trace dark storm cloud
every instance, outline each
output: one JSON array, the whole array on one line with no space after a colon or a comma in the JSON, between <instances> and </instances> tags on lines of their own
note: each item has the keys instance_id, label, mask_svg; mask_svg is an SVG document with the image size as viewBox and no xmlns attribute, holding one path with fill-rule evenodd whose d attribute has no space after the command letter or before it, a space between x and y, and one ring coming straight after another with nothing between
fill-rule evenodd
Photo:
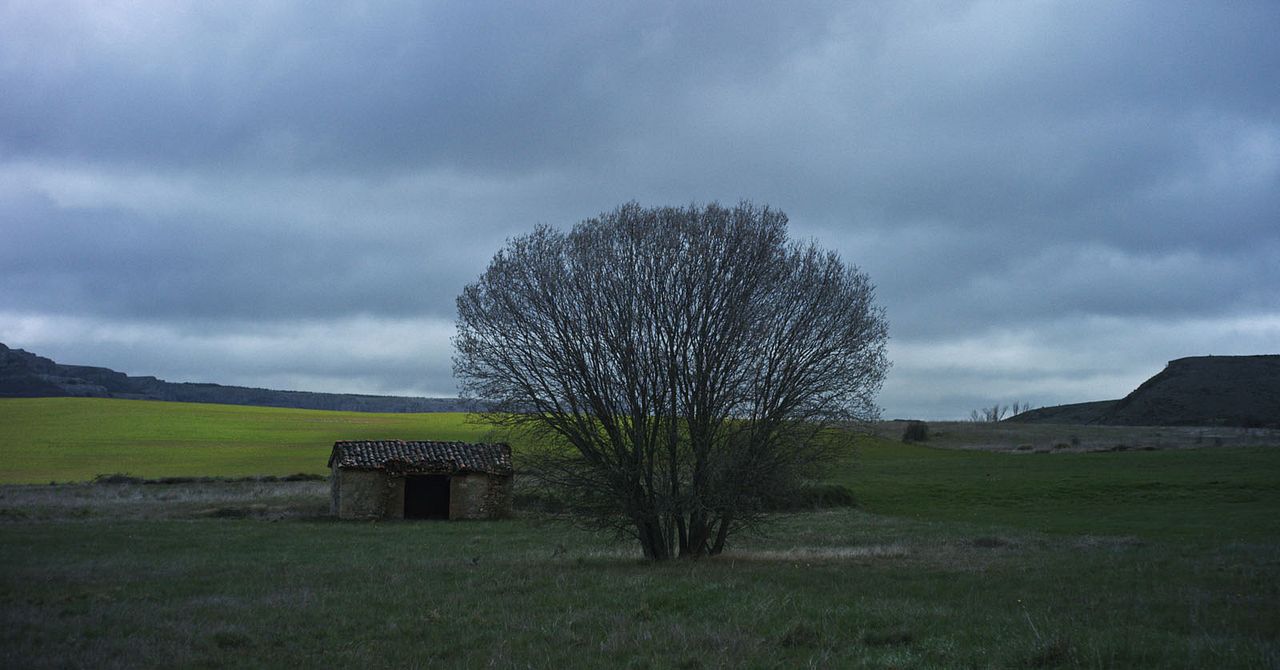
<instances>
[{"instance_id":1,"label":"dark storm cloud","mask_svg":"<svg viewBox=\"0 0 1280 670\"><path fill-rule=\"evenodd\" d=\"M801 6L722 12L679 5L597 6L582 12L573 4L449 3L330 7L330 12L305 7L194 3L191 7L41 8L12 12L7 57L18 66L5 69L4 88L15 93L0 104L4 148L20 156L66 155L173 165L266 163L294 169L377 170L442 163L472 169L509 170L585 157L615 136L636 129L661 98L676 97L705 78L750 77L771 66L792 41L805 38L805 16L819 23L822 16Z\"/></svg>"},{"instance_id":2,"label":"dark storm cloud","mask_svg":"<svg viewBox=\"0 0 1280 670\"><path fill-rule=\"evenodd\" d=\"M896 364L883 400L891 413L962 417L983 394L1045 403L1121 394L1175 355L1276 352L1280 342L1280 56L1280 3L1205 3L657 3L580 6L570 3L279 4L50 2L0 8L0 266L0 341L60 356L181 378L338 390L449 391L447 338L454 296L507 238L542 222L564 226L633 198L647 204L750 198L788 211L797 238L815 237L870 273L891 320Z\"/></svg>"}]
</instances>

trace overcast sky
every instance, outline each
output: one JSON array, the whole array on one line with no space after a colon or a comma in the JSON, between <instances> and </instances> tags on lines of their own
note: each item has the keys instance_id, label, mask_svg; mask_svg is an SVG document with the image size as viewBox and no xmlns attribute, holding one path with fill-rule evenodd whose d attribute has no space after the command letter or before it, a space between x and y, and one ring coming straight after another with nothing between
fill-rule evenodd
<instances>
[{"instance_id":1,"label":"overcast sky","mask_svg":"<svg viewBox=\"0 0 1280 670\"><path fill-rule=\"evenodd\" d=\"M0 342L69 363L98 365L167 379L320 391L450 396L454 298L509 238L544 223L565 227L632 199L646 205L749 199L787 212L796 239L815 239L869 273L890 322L892 368L879 401L886 417L959 418L985 402L1051 404L1121 397L1176 357L1280 352L1280 2L726 2L581 3L577 2L0 2Z\"/></svg>"}]
</instances>

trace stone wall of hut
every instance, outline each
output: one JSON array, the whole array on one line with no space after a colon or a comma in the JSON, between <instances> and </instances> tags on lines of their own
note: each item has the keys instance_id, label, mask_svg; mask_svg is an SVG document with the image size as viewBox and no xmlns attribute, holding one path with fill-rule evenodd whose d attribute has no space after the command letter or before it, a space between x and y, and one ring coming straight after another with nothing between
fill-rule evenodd
<instances>
[{"instance_id":1,"label":"stone wall of hut","mask_svg":"<svg viewBox=\"0 0 1280 670\"><path fill-rule=\"evenodd\" d=\"M338 518L346 519L403 519L404 501L404 480L399 477L390 477L382 471L336 469L331 476L331 507Z\"/></svg>"},{"instance_id":2,"label":"stone wall of hut","mask_svg":"<svg viewBox=\"0 0 1280 670\"><path fill-rule=\"evenodd\" d=\"M464 475L456 475L451 478L450 487L450 519L492 519L508 517L511 512L511 485L512 477L479 473L471 473Z\"/></svg>"},{"instance_id":3,"label":"stone wall of hut","mask_svg":"<svg viewBox=\"0 0 1280 670\"><path fill-rule=\"evenodd\" d=\"M331 492L331 512L341 519L404 519L404 476L375 470L352 470L336 468L330 474ZM455 520L470 520L503 518L511 515L512 477L482 473L454 474L450 478L450 503L449 518Z\"/></svg>"}]
</instances>

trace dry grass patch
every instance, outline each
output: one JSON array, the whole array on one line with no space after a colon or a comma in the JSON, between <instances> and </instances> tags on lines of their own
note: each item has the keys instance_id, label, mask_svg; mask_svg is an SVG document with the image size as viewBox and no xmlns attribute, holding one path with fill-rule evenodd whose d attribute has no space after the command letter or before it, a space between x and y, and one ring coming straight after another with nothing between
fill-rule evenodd
<instances>
[{"instance_id":1,"label":"dry grass patch","mask_svg":"<svg viewBox=\"0 0 1280 670\"><path fill-rule=\"evenodd\" d=\"M328 513L328 483L324 481L217 481L168 484L142 483L98 483L50 485L16 485L0 486L0 520L50 520L85 517L127 519L196 518L206 517L283 519L322 516Z\"/></svg>"},{"instance_id":2,"label":"dry grass patch","mask_svg":"<svg viewBox=\"0 0 1280 670\"><path fill-rule=\"evenodd\" d=\"M786 549L744 549L729 551L715 560L724 561L747 561L804 563L853 560L860 559L902 558L910 555L911 551L905 545L884 545L812 547L797 547Z\"/></svg>"},{"instance_id":3,"label":"dry grass patch","mask_svg":"<svg viewBox=\"0 0 1280 670\"><path fill-rule=\"evenodd\" d=\"M1280 429L1220 427L1158 426L1116 426L1022 423L1005 421L997 423L976 422L928 422L929 446L942 448L1023 453L1073 453L1127 450L1150 450L1228 447L1280 446ZM887 421L875 425L874 432L878 437L897 441L906 423L900 421Z\"/></svg>"}]
</instances>

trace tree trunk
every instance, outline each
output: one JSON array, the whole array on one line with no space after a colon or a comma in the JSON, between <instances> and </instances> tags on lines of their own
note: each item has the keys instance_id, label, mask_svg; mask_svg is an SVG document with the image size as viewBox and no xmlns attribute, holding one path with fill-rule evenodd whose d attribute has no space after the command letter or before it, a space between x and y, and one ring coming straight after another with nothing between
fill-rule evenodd
<instances>
[{"instance_id":1,"label":"tree trunk","mask_svg":"<svg viewBox=\"0 0 1280 670\"><path fill-rule=\"evenodd\" d=\"M718 555L722 553L724 549L727 537L732 520L731 515L726 515L719 521L719 527L716 534L716 539L714 544L710 551L710 555Z\"/></svg>"},{"instance_id":2,"label":"tree trunk","mask_svg":"<svg viewBox=\"0 0 1280 670\"><path fill-rule=\"evenodd\" d=\"M691 513L689 524L689 538L687 548L682 550L681 557L696 558L706 555L709 528L708 528L703 513Z\"/></svg>"},{"instance_id":3,"label":"tree trunk","mask_svg":"<svg viewBox=\"0 0 1280 670\"><path fill-rule=\"evenodd\" d=\"M638 537L640 541L645 558L652 560L665 560L671 558L671 551L664 537L660 524L653 520L637 519L635 523Z\"/></svg>"}]
</instances>

